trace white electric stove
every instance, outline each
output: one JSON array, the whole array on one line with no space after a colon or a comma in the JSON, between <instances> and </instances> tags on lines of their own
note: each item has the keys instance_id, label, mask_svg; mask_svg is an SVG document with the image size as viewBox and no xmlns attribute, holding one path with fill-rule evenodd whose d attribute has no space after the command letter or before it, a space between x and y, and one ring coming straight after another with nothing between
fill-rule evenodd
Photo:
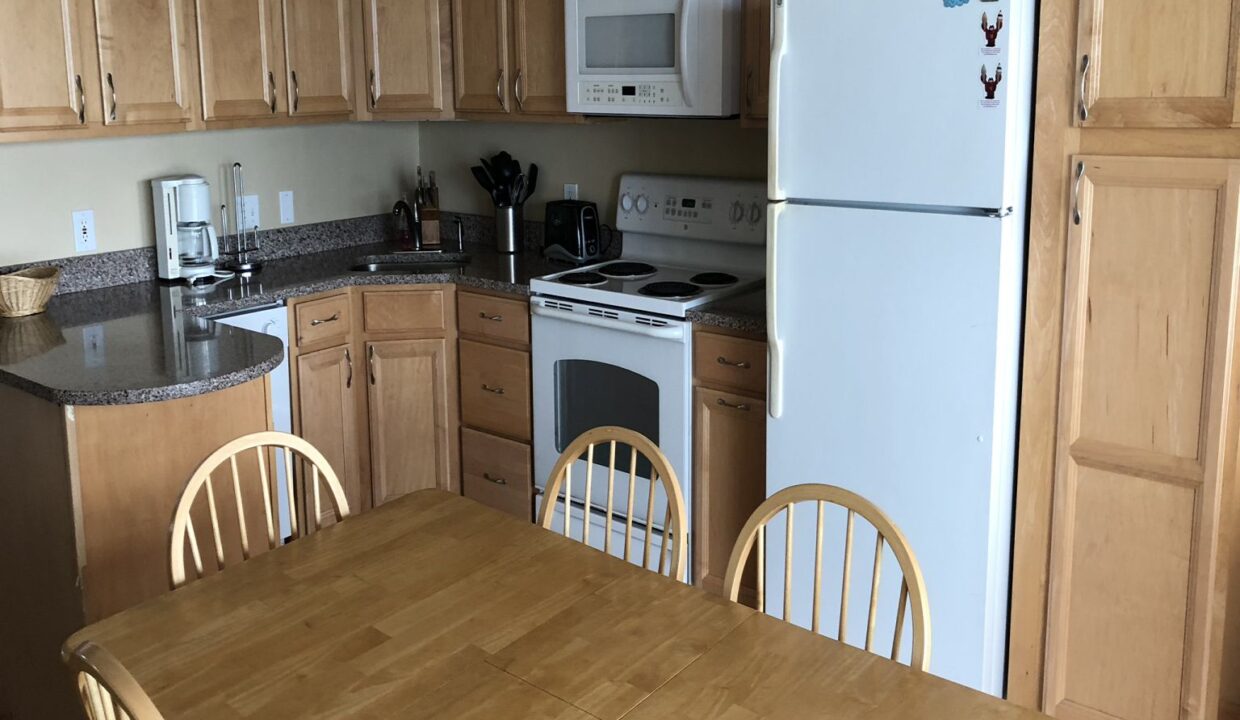
<instances>
[{"instance_id":1,"label":"white electric stove","mask_svg":"<svg viewBox=\"0 0 1240 720\"><path fill-rule=\"evenodd\" d=\"M619 425L649 436L670 460L686 500L692 500L692 326L685 316L690 309L762 287L765 258L765 183L666 176L626 175L621 179L616 226L624 234L621 259L570 269L531 281L535 479L541 491L560 453L580 434L598 426ZM667 501L657 494L651 516L646 516L647 479L634 483L634 543L645 542L648 521L652 548L657 551ZM602 514L585 517L584 487L575 484L568 514L574 537L580 537L583 522L592 522L591 543L603 547ZM606 482L592 487L591 508L606 508ZM627 498L628 476L617 470L615 498ZM556 527L563 529L564 507L558 502ZM616 536L611 546L617 554L625 544ZM585 478L584 459L572 472ZM607 459L596 455L595 461L606 465Z\"/></svg>"}]
</instances>

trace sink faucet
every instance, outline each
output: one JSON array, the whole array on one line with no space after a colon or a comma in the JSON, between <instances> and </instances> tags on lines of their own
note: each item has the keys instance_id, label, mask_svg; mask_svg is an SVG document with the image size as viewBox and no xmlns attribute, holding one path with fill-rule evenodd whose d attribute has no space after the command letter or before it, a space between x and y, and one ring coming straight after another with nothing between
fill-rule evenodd
<instances>
[{"instance_id":1,"label":"sink faucet","mask_svg":"<svg viewBox=\"0 0 1240 720\"><path fill-rule=\"evenodd\" d=\"M416 204L413 205L402 199L393 206L393 216L398 228L398 237L402 245L408 247L411 243L413 251L423 251L423 238L420 220L420 214ZM404 232L400 232L401 222L405 223Z\"/></svg>"}]
</instances>

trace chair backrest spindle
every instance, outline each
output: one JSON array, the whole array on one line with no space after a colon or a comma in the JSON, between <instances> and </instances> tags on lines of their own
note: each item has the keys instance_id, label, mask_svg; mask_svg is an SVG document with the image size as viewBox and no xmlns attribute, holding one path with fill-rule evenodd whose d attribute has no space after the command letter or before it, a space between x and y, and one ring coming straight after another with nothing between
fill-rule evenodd
<instances>
[{"instance_id":1,"label":"chair backrest spindle","mask_svg":"<svg viewBox=\"0 0 1240 720\"><path fill-rule=\"evenodd\" d=\"M74 675L83 708L88 720L163 720L163 716L145 692L126 668L102 647L91 641L85 641L71 651L62 651L62 660Z\"/></svg>"}]
</instances>

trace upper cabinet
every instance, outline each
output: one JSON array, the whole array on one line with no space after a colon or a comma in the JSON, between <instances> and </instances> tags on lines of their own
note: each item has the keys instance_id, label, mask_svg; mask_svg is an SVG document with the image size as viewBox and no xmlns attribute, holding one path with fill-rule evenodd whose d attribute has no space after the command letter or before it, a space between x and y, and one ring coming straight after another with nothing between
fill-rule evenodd
<instances>
[{"instance_id":1,"label":"upper cabinet","mask_svg":"<svg viewBox=\"0 0 1240 720\"><path fill-rule=\"evenodd\" d=\"M437 113L444 111L444 85L441 40L446 29L450 27L450 9L441 6L441 0L362 0L364 35L364 91L368 109L373 116Z\"/></svg>"},{"instance_id":2,"label":"upper cabinet","mask_svg":"<svg viewBox=\"0 0 1240 720\"><path fill-rule=\"evenodd\" d=\"M535 114L562 114L566 112L567 102L566 94L564 4L562 0L513 0L513 94L519 112Z\"/></svg>"},{"instance_id":3,"label":"upper cabinet","mask_svg":"<svg viewBox=\"0 0 1240 720\"><path fill-rule=\"evenodd\" d=\"M1144 0L1140 2L1081 0L1079 10L1077 70L1079 82L1075 122L1086 127L1224 127L1240 124L1236 92L1240 0Z\"/></svg>"},{"instance_id":4,"label":"upper cabinet","mask_svg":"<svg viewBox=\"0 0 1240 720\"><path fill-rule=\"evenodd\" d=\"M351 65L351 9L349 0L283 0L289 107L292 116L350 116L353 111Z\"/></svg>"},{"instance_id":5,"label":"upper cabinet","mask_svg":"<svg viewBox=\"0 0 1240 720\"><path fill-rule=\"evenodd\" d=\"M749 124L761 125L766 123L769 101L769 70L771 51L771 0L744 0L744 50L742 60L742 120Z\"/></svg>"},{"instance_id":6,"label":"upper cabinet","mask_svg":"<svg viewBox=\"0 0 1240 720\"><path fill-rule=\"evenodd\" d=\"M457 111L508 113L510 102L508 81L512 77L509 71L509 0L453 0L453 46L456 104Z\"/></svg>"},{"instance_id":7,"label":"upper cabinet","mask_svg":"<svg viewBox=\"0 0 1240 720\"><path fill-rule=\"evenodd\" d=\"M288 108L283 99L285 83L283 21L280 0L196 0L202 85L203 119L209 122L223 120L264 120L288 115Z\"/></svg>"},{"instance_id":8,"label":"upper cabinet","mask_svg":"<svg viewBox=\"0 0 1240 720\"><path fill-rule=\"evenodd\" d=\"M193 119L195 76L192 3L181 0L95 0L97 41L104 122L108 125L135 125L159 123L187 123Z\"/></svg>"},{"instance_id":9,"label":"upper cabinet","mask_svg":"<svg viewBox=\"0 0 1240 720\"><path fill-rule=\"evenodd\" d=\"M94 75L93 46L85 42L90 33L89 15L80 12L79 0L45 0L33 3L28 0L0 0L0 132L16 130L38 130L85 127L89 121L98 119L98 82Z\"/></svg>"}]
</instances>

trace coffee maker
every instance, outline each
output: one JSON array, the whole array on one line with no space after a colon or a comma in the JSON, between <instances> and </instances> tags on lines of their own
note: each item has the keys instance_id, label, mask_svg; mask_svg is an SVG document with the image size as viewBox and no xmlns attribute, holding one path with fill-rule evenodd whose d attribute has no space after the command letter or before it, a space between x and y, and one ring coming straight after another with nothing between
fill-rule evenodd
<instances>
[{"instance_id":1,"label":"coffee maker","mask_svg":"<svg viewBox=\"0 0 1240 720\"><path fill-rule=\"evenodd\" d=\"M193 281L221 275L216 269L219 253L216 231L211 223L212 207L209 184L201 176L185 175L158 178L151 181L158 257L158 273L160 278L167 281Z\"/></svg>"}]
</instances>

